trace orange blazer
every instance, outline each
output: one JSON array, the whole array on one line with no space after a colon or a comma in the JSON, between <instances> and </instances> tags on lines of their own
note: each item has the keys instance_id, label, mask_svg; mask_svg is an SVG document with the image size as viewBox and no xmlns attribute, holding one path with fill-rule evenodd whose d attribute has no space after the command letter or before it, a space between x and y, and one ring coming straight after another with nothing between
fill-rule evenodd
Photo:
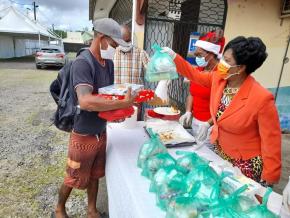
<instances>
[{"instance_id":1,"label":"orange blazer","mask_svg":"<svg viewBox=\"0 0 290 218\"><path fill-rule=\"evenodd\" d=\"M210 72L200 72L181 57L178 54L174 61L178 72L190 80L207 87L211 87L210 106L210 111L214 124L211 136L211 143L218 141L221 147L226 154L235 159L241 159L246 160L258 156L262 156L263 164L262 179L270 183L276 183L279 181L281 172L281 133L278 115L273 96L269 91L261 86L253 77L249 75L240 88L239 92L234 97L228 107L220 118L216 120L216 116L222 95L227 82L219 76L218 71Z\"/></svg>"}]
</instances>

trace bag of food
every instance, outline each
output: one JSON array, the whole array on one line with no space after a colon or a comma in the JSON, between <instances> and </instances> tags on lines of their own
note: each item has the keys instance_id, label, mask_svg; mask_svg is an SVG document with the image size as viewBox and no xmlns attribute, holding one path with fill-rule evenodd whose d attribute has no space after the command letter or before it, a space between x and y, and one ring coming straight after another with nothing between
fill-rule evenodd
<instances>
[{"instance_id":1,"label":"bag of food","mask_svg":"<svg viewBox=\"0 0 290 218\"><path fill-rule=\"evenodd\" d=\"M224 207L216 207L218 208L208 210L208 211L203 212L198 215L198 218L248 218L245 216L243 216L239 214L230 208Z\"/></svg>"},{"instance_id":2,"label":"bag of food","mask_svg":"<svg viewBox=\"0 0 290 218\"><path fill-rule=\"evenodd\" d=\"M248 210L252 207L253 207L258 204L257 203L254 199L254 196L246 195L245 192L248 188L248 187L246 184L238 189L230 195L226 197L222 198L222 204L225 204L232 208L235 211L240 214L244 214L242 213Z\"/></svg>"},{"instance_id":3,"label":"bag of food","mask_svg":"<svg viewBox=\"0 0 290 218\"><path fill-rule=\"evenodd\" d=\"M171 199L168 205L167 209L166 218L195 218L200 212L205 210L208 206L208 202L206 202L202 199L197 199L196 195L199 191L200 187L201 187L199 182L196 182L194 186L189 192L179 195L174 198Z\"/></svg>"},{"instance_id":4,"label":"bag of food","mask_svg":"<svg viewBox=\"0 0 290 218\"><path fill-rule=\"evenodd\" d=\"M220 183L221 179L213 169L208 165L201 165L194 169L187 175L186 182L186 187L188 192L190 192L191 188L195 185L196 182L200 182L201 186L198 193L197 193L196 197L203 199L207 199L211 201L215 200L219 196L220 190Z\"/></svg>"},{"instance_id":5,"label":"bag of food","mask_svg":"<svg viewBox=\"0 0 290 218\"><path fill-rule=\"evenodd\" d=\"M175 165L176 162L174 158L168 153L160 153L153 156L149 157L145 163L142 173L142 175L150 179L152 179L155 174L161 167L165 167L173 165Z\"/></svg>"},{"instance_id":6,"label":"bag of food","mask_svg":"<svg viewBox=\"0 0 290 218\"><path fill-rule=\"evenodd\" d=\"M198 215L198 211L197 204L199 204L199 202L191 196L179 196L172 200L171 200L168 206L167 212L166 214L166 218L196 218Z\"/></svg>"},{"instance_id":7,"label":"bag of food","mask_svg":"<svg viewBox=\"0 0 290 218\"><path fill-rule=\"evenodd\" d=\"M157 187L157 193L156 197L157 201L157 206L161 208L162 210L166 210L170 201L177 196L180 195L186 191L186 186L184 182L186 177L186 175L182 172L176 169L173 169L166 177L164 183Z\"/></svg>"},{"instance_id":8,"label":"bag of food","mask_svg":"<svg viewBox=\"0 0 290 218\"><path fill-rule=\"evenodd\" d=\"M272 191L272 189L270 188L268 188L263 198L263 200L262 204L251 208L247 211L244 214L249 218L256 218L260 217L267 218L278 218L279 216L268 210L267 205L268 200L270 195Z\"/></svg>"},{"instance_id":9,"label":"bag of food","mask_svg":"<svg viewBox=\"0 0 290 218\"><path fill-rule=\"evenodd\" d=\"M149 62L146 70L145 79L149 82L154 82L162 80L170 80L177 79L178 75L176 71L176 67L174 62L170 56L169 54L161 52L161 47L156 44L154 44L152 48L156 51L155 52Z\"/></svg>"},{"instance_id":10,"label":"bag of food","mask_svg":"<svg viewBox=\"0 0 290 218\"><path fill-rule=\"evenodd\" d=\"M177 159L177 165L184 168L188 172L189 172L201 165L207 165L209 162L206 160L202 158L195 153L193 152L181 151L177 151L176 154L179 155L183 155L183 156Z\"/></svg>"},{"instance_id":11,"label":"bag of food","mask_svg":"<svg viewBox=\"0 0 290 218\"><path fill-rule=\"evenodd\" d=\"M232 218L230 217L237 218L248 218L248 217L244 212L246 211L253 206L256 205L255 200L243 194L247 189L249 187L246 185L244 185L229 196L220 198L217 203L214 204L209 207L208 211L202 212L199 216L199 218L219 217ZM256 216L259 217L261 216Z\"/></svg>"},{"instance_id":12,"label":"bag of food","mask_svg":"<svg viewBox=\"0 0 290 218\"><path fill-rule=\"evenodd\" d=\"M157 193L157 191L161 189L162 186L166 186L167 184L167 179L169 179L175 176L175 175L179 175L180 173L185 175L185 173L184 169L181 168L176 165L169 165L171 166L161 168L156 172L151 181L151 183L149 191Z\"/></svg>"},{"instance_id":13,"label":"bag of food","mask_svg":"<svg viewBox=\"0 0 290 218\"><path fill-rule=\"evenodd\" d=\"M145 163L148 158L154 155L161 153L167 153L167 149L166 148L161 142L157 134L154 134L151 129L147 129L150 133L151 138L146 142L144 143L139 152L138 160L137 162L137 166L143 169Z\"/></svg>"}]
</instances>

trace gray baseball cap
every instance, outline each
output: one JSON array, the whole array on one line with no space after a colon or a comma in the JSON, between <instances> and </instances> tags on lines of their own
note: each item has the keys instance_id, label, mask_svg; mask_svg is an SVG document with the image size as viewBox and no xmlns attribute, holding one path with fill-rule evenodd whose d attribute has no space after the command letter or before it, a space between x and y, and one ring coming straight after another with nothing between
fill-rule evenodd
<instances>
[{"instance_id":1,"label":"gray baseball cap","mask_svg":"<svg viewBox=\"0 0 290 218\"><path fill-rule=\"evenodd\" d=\"M116 43L122 46L127 46L131 44L126 42L122 39L121 26L114 20L110 18L101 18L103 19L98 19L93 22L94 30L98 32L108 36L112 38Z\"/></svg>"}]
</instances>

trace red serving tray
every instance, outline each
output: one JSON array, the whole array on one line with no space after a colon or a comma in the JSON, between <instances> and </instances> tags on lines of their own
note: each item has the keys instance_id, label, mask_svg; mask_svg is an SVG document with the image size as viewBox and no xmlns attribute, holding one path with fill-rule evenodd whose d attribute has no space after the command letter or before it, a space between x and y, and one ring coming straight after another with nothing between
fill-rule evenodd
<instances>
[{"instance_id":1,"label":"red serving tray","mask_svg":"<svg viewBox=\"0 0 290 218\"><path fill-rule=\"evenodd\" d=\"M154 97L154 91L152 90L140 90L135 98L134 102L136 103L140 103L148 101L153 99ZM114 95L102 94L98 94L95 96L103 97L110 100L122 100L126 97L123 95Z\"/></svg>"},{"instance_id":2,"label":"red serving tray","mask_svg":"<svg viewBox=\"0 0 290 218\"><path fill-rule=\"evenodd\" d=\"M156 113L154 110L148 110L147 113L147 115L153 118L157 118L165 120L179 120L180 116L179 114L177 115L164 115Z\"/></svg>"},{"instance_id":3,"label":"red serving tray","mask_svg":"<svg viewBox=\"0 0 290 218\"><path fill-rule=\"evenodd\" d=\"M98 116L101 118L106 120L110 122L126 119L126 118L131 117L134 113L134 109L131 105L131 107L120 109L108 111L99 112Z\"/></svg>"},{"instance_id":4,"label":"red serving tray","mask_svg":"<svg viewBox=\"0 0 290 218\"><path fill-rule=\"evenodd\" d=\"M132 105L131 107L127 108L120 109L108 111L99 112L99 117L106 120L110 122L120 120L122 120L132 116L134 113L134 109ZM134 102L137 103L139 103L151 100L154 98L154 91L150 90L140 90L137 95ZM113 100L122 100L126 97L123 95L117 95L99 94L95 94L95 96L102 97L106 99Z\"/></svg>"}]
</instances>

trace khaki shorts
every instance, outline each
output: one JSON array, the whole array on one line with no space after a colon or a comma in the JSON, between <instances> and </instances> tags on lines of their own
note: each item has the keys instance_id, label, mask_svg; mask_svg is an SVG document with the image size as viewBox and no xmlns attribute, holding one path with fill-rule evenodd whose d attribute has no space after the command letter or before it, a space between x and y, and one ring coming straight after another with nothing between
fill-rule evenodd
<instances>
[{"instance_id":1,"label":"khaki shorts","mask_svg":"<svg viewBox=\"0 0 290 218\"><path fill-rule=\"evenodd\" d=\"M95 180L100 178L105 175L106 151L106 134L104 133L100 135L100 137L88 135L82 135L72 132L70 136L68 151L68 155L66 172L66 176L64 180L64 184L69 187L80 189L86 189L90 180Z\"/></svg>"}]
</instances>

